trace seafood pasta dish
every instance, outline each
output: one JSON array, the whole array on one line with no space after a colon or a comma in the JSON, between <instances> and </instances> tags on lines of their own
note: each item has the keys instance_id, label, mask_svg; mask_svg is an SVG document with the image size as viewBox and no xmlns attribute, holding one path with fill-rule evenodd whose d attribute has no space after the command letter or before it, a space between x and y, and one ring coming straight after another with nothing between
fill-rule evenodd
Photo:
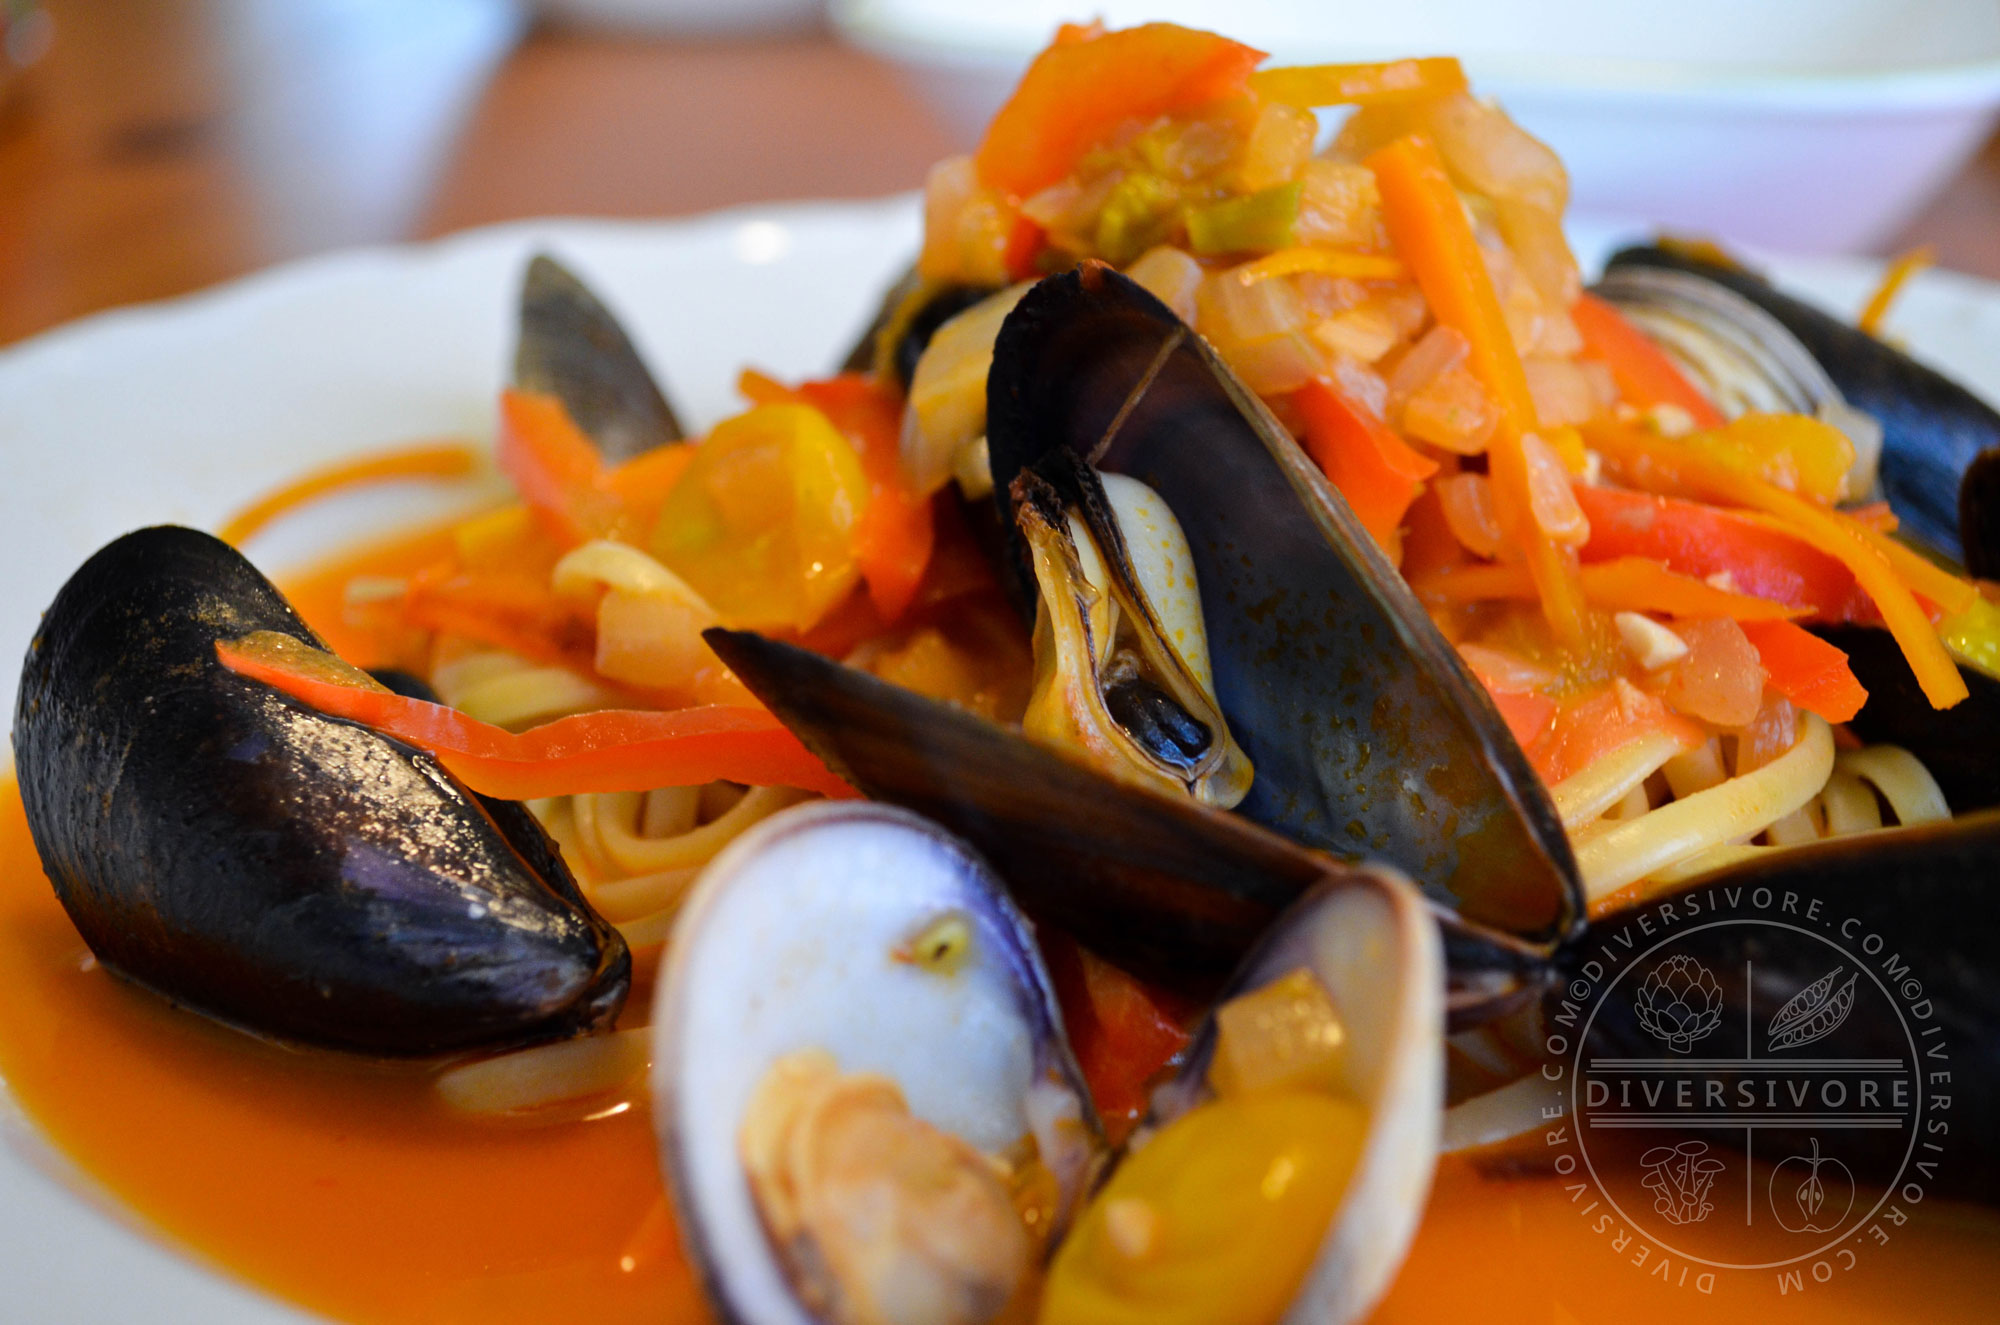
<instances>
[{"instance_id":1,"label":"seafood pasta dish","mask_svg":"<svg viewBox=\"0 0 2000 1325\"><path fill-rule=\"evenodd\" d=\"M78 1169L175 1244L308 1310L360 1322L646 1320L922 1325L1490 1320L1982 1320L2000 1291L2000 1159L1986 1125L2000 1096L2000 759L2000 415L1876 335L1906 262L1856 322L1797 300L1705 240L1625 248L1588 287L1564 236L1564 167L1444 57L1293 68L1206 31L1064 26L970 153L930 170L920 248L852 350L811 381L742 372L740 412L691 435L598 289L546 252L521 272L516 349L493 443L412 446L308 474L212 533L159 524L106 544L55 595L23 663L0 851L0 1079ZM273 584L244 554L264 528L328 491L498 469L508 499Z\"/></svg>"}]
</instances>

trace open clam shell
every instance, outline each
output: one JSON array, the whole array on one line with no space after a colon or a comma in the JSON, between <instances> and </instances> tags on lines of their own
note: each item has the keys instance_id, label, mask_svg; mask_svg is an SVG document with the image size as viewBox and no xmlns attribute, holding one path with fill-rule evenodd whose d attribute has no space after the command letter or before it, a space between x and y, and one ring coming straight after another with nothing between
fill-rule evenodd
<instances>
[{"instance_id":1,"label":"open clam shell","mask_svg":"<svg viewBox=\"0 0 2000 1325\"><path fill-rule=\"evenodd\" d=\"M1435 1165L1443 1096L1442 950L1428 909L1414 888L1392 870L1360 869L1310 890L1273 926L1224 991L1224 999L1259 988L1302 968L1309 971L1329 993L1347 1038L1340 1092L1364 1107L1368 1129L1356 1167L1305 1282L1283 1320L1301 1325L1333 1325L1360 1318L1386 1291L1414 1236ZM1156 1092L1150 1127L1165 1126L1212 1095L1206 1080L1217 1044L1213 1014L1200 1028L1174 1081Z\"/></svg>"},{"instance_id":2,"label":"open clam shell","mask_svg":"<svg viewBox=\"0 0 2000 1325\"><path fill-rule=\"evenodd\" d=\"M755 1091L774 1063L801 1050L826 1050L844 1072L878 1073L898 1084L914 1116L992 1156L1010 1152L1030 1136L1069 1200L1082 1191L1099 1145L1095 1115L1064 1037L1052 989L1024 921L982 862L955 839L909 812L874 804L844 802L803 805L768 819L735 842L706 869L680 919L657 990L654 1082L662 1161L681 1212L683 1234L724 1318L763 1325L811 1321L766 1230L741 1157L740 1138ZM958 925L964 948L945 969L911 958L910 945L942 921Z\"/></svg>"},{"instance_id":3,"label":"open clam shell","mask_svg":"<svg viewBox=\"0 0 2000 1325\"><path fill-rule=\"evenodd\" d=\"M996 495L1054 450L1066 447L1100 470L1134 476L1160 495L1185 530L1202 596L1217 701L1257 775L1239 812L1306 844L1349 859L1370 855L1393 863L1472 919L1527 937L1552 941L1581 923L1582 901L1570 847L1545 791L1491 703L1338 494L1266 407L1172 311L1133 282L1104 267L1088 266L1040 282L1002 327L988 384L988 440Z\"/></svg>"}]
</instances>

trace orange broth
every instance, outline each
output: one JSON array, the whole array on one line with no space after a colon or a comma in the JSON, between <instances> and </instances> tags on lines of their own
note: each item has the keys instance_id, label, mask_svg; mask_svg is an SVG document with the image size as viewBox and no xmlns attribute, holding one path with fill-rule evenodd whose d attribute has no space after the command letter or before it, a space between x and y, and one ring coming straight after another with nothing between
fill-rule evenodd
<instances>
[{"instance_id":1,"label":"orange broth","mask_svg":"<svg viewBox=\"0 0 2000 1325\"><path fill-rule=\"evenodd\" d=\"M0 1037L0 1078L50 1141L160 1234L209 1263L313 1310L352 1321L543 1325L550 1321L689 1322L709 1319L671 1229L644 1098L608 1100L592 1115L543 1126L465 1119L437 1102L428 1068L276 1046L184 1013L114 978L95 964L46 883L27 831L18 791L10 777L0 789ZM2000 1217L1934 1200L1832 1284L1780 1299L1766 1277L1724 1280L1712 1296L1673 1286L1590 1232L1558 1180L1490 1174L1462 1158L1442 1162L1415 1247L1377 1321L1383 1325L1442 1320L1682 1322L1697 1316L1822 1325L1905 1318L1919 1303L1928 1322L1986 1319L2000 1295ZM444 536L433 532L381 547L292 582L293 599L330 641L360 661L377 662L339 621L340 586L351 574L384 573L423 562Z\"/></svg>"}]
</instances>

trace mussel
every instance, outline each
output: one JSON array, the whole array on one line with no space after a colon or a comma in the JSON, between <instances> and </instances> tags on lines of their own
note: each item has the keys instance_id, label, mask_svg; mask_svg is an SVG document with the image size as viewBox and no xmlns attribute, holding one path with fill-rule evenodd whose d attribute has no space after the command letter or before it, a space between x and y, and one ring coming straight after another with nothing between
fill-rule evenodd
<instances>
[{"instance_id":1,"label":"mussel","mask_svg":"<svg viewBox=\"0 0 2000 1325\"><path fill-rule=\"evenodd\" d=\"M1596 919L1559 959L1564 978L1546 994L1542 1019L1551 1032L1580 1039L1586 1056L1628 1063L1692 1058L1722 1086L1719 1100L1697 1090L1686 1134L1740 1147L1742 1128L1716 1127L1715 1105L1739 1106L1739 1083L1782 1072L1794 1109L1769 1111L1790 1124L1761 1123L1754 1144L1760 1158L1803 1152L1816 1132L1831 1138L1856 1177L1881 1186L1895 1183L1908 1162L1927 1164L1927 1190L1991 1203L2000 1187L2000 1148L1980 1112L2000 1100L2000 982L1990 956L2000 939L2000 894L1995 891L1995 862L2000 860L2000 813L1988 811L1953 821L1829 840L1765 856L1710 876L1668 897ZM1797 1112L1798 1099L1855 1105L1863 1068L1872 1065L1884 1082L1878 1113L1902 1112L1906 1126L1824 1123ZM1921 1137L1911 1109L1933 1093L1947 1097L1947 1107L1924 1118ZM1577 1125L1612 1113L1583 1108ZM1896 1079L1908 1089L1899 1105L1889 1093Z\"/></svg>"},{"instance_id":2,"label":"mussel","mask_svg":"<svg viewBox=\"0 0 2000 1325\"><path fill-rule=\"evenodd\" d=\"M976 1322L1017 1318L1044 1288L1032 1267L1059 1246L1039 1318L1098 1321L1091 1260L1105 1256L1104 1209L1076 1214L1106 1156L1028 928L976 856L921 818L881 805L823 804L789 810L744 835L706 870L678 926L657 999L655 1077L662 1154L690 1246L718 1311L729 1321ZM1354 1320L1385 1288L1412 1233L1432 1166L1440 1074L1438 947L1423 901L1393 872L1336 871L1283 916L1228 989L1232 997L1303 979L1327 1006L1314 1060L1266 1055L1255 1068L1290 1077L1228 1084L1232 1104L1266 1114L1275 1094L1280 1110L1342 1125L1347 1135L1301 1138L1321 1170L1285 1174L1326 1202L1317 1227L1283 1230L1299 1261L1260 1286L1286 1320ZM1217 1033L1211 1023L1173 1087L1163 1092L1131 1171L1214 1160L1173 1130L1212 1104ZM1160 1247L1177 1249L1179 1276L1198 1275L1216 1232L1214 1210L1157 1208ZM1270 1251L1253 1227L1223 1227L1220 1240L1256 1260ZM1279 1205L1260 1170L1236 1200L1282 1214L1302 1207ZM1233 1296L1244 1286L1212 1275L1206 1293ZM1116 1175L1100 1199L1132 1206Z\"/></svg>"},{"instance_id":3,"label":"mussel","mask_svg":"<svg viewBox=\"0 0 2000 1325\"><path fill-rule=\"evenodd\" d=\"M861 803L820 803L787 810L745 833L706 868L678 923L659 985L655 1018L655 1093L662 1157L692 1254L724 1319L762 1325L810 1321L987 1321L1032 1284L1032 1266L1088 1187L1103 1149L1100 1131L1029 928L982 863L965 847L907 811Z\"/></svg>"},{"instance_id":4,"label":"mussel","mask_svg":"<svg viewBox=\"0 0 2000 1325\"><path fill-rule=\"evenodd\" d=\"M615 463L684 437L682 424L621 325L602 301L576 275L547 253L536 253L529 262L520 291L513 381L522 389L555 395L563 402L575 423L595 442L607 461Z\"/></svg>"},{"instance_id":5,"label":"mussel","mask_svg":"<svg viewBox=\"0 0 2000 1325\"><path fill-rule=\"evenodd\" d=\"M278 591L235 550L199 531L160 526L126 535L99 551L66 583L45 615L25 661L12 734L30 830L59 898L98 959L116 974L217 1019L272 1037L378 1055L439 1054L558 1038L609 1024L627 994L631 961L622 938L587 907L553 845L522 806L478 798L423 752L355 723L328 717L222 667L216 642L265 631L323 647Z\"/></svg>"},{"instance_id":6,"label":"mussel","mask_svg":"<svg viewBox=\"0 0 2000 1325\"><path fill-rule=\"evenodd\" d=\"M1257 773L1239 811L1310 846L1351 859L1367 856L1393 863L1475 921L1545 941L1569 932L1580 920L1581 898L1569 845L1545 792L1486 696L1333 488L1267 408L1171 310L1133 282L1102 266L1090 265L1042 281L1022 299L1001 330L988 383L987 430L995 492L1013 527L1023 499L1014 481L1025 472L1045 476L1055 451L1068 451L1093 470L1136 478L1159 496L1184 528L1202 604L1217 706Z\"/></svg>"}]
</instances>

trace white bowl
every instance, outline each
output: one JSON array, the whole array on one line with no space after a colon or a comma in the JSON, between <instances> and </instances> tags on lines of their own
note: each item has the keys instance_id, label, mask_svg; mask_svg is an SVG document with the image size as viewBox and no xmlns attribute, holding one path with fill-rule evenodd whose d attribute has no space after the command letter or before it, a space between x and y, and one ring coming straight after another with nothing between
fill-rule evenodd
<instances>
[{"instance_id":1,"label":"white bowl","mask_svg":"<svg viewBox=\"0 0 2000 1325\"><path fill-rule=\"evenodd\" d=\"M1326 5L1325 0L1010 0L833 0L834 22L849 39L900 64L970 145L1059 21L1096 12L1114 27L1163 18L1218 30L1272 52L1274 64L1448 53L1462 57L1478 91L1500 99L1522 124L1554 146L1569 167L1575 210L1588 215L1806 252L1856 251L1884 241L1979 147L2000 109L2000 7L1987 0L1685 0L1669 5L1576 0L1397 0L1391 4Z\"/></svg>"}]
</instances>

